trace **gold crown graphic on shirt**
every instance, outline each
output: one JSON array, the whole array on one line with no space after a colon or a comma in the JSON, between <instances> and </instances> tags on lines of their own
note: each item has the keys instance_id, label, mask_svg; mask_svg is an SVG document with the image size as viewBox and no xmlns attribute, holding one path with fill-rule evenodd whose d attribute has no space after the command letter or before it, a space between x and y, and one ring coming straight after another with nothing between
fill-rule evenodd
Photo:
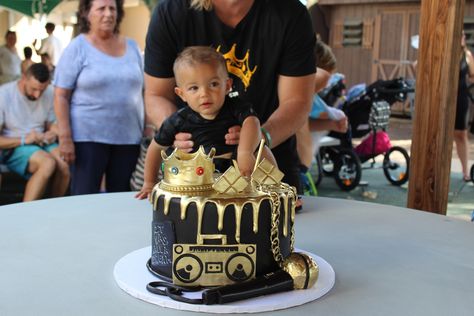
<instances>
[{"instance_id":1,"label":"gold crown graphic on shirt","mask_svg":"<svg viewBox=\"0 0 474 316\"><path fill-rule=\"evenodd\" d=\"M252 71L250 68L249 61L249 51L248 49L243 59L238 59L235 53L236 48L236 44L233 44L231 48L227 53L222 53L225 59L227 64L228 71L236 76L241 79L241 80L244 85L245 89L250 85L251 76L256 72L257 66L254 67ZM220 52L221 45L217 49L218 52Z\"/></svg>"},{"instance_id":2,"label":"gold crown graphic on shirt","mask_svg":"<svg viewBox=\"0 0 474 316\"><path fill-rule=\"evenodd\" d=\"M214 182L213 174L215 169L213 158L216 150L213 147L207 155L202 145L195 153L187 153L180 150L176 149L168 156L162 150L163 166L163 178L162 185L167 188L174 188L173 191L203 191L211 189Z\"/></svg>"}]
</instances>

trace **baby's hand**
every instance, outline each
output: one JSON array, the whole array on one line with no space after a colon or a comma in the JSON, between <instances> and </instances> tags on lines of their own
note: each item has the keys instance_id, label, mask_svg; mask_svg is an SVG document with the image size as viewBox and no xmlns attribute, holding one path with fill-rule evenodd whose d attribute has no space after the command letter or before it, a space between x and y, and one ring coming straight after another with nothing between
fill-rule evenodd
<instances>
[{"instance_id":1,"label":"baby's hand","mask_svg":"<svg viewBox=\"0 0 474 316\"><path fill-rule=\"evenodd\" d=\"M239 153L241 152L238 153L237 162L242 176L250 177L250 176L252 172L256 161L255 156L250 152Z\"/></svg>"},{"instance_id":2,"label":"baby's hand","mask_svg":"<svg viewBox=\"0 0 474 316\"><path fill-rule=\"evenodd\" d=\"M140 191L135 195L135 198L140 199L140 200L148 198L150 193L152 192L154 185L153 183L149 183L145 182L142 187Z\"/></svg>"}]
</instances>

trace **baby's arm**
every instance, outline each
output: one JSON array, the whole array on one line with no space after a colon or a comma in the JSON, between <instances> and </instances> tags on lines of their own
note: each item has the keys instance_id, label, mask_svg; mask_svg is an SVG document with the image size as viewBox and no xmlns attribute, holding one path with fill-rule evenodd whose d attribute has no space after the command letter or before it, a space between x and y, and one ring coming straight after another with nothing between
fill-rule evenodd
<instances>
[{"instance_id":1,"label":"baby's arm","mask_svg":"<svg viewBox=\"0 0 474 316\"><path fill-rule=\"evenodd\" d=\"M163 150L167 148L160 145L153 139L148 147L146 156L145 160L144 173L144 183L140 191L134 196L139 199L144 199L148 197L157 181L157 176L158 172L161 167L161 161L162 163L161 154L162 149Z\"/></svg>"},{"instance_id":2,"label":"baby's arm","mask_svg":"<svg viewBox=\"0 0 474 316\"><path fill-rule=\"evenodd\" d=\"M261 138L260 127L260 122L256 116L248 116L243 122L242 127L240 131L240 137L237 154L237 159L238 165L242 175L246 176L250 176L253 170L255 163L255 158L254 153L259 143Z\"/></svg>"}]
</instances>

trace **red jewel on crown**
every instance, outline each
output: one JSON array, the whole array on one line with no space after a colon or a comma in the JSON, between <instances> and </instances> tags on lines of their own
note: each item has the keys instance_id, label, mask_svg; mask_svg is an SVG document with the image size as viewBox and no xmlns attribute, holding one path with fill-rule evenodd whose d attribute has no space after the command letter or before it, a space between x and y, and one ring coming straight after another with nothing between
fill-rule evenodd
<instances>
[{"instance_id":1,"label":"red jewel on crown","mask_svg":"<svg viewBox=\"0 0 474 316\"><path fill-rule=\"evenodd\" d=\"M197 167L196 169L196 173L199 177L200 176L204 174L204 168L202 167Z\"/></svg>"}]
</instances>

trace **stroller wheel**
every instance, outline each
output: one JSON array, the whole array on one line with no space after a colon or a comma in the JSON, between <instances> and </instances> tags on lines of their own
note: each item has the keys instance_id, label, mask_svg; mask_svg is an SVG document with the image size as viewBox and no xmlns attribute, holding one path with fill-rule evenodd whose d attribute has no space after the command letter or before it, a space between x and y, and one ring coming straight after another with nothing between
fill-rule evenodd
<instances>
[{"instance_id":1,"label":"stroller wheel","mask_svg":"<svg viewBox=\"0 0 474 316\"><path fill-rule=\"evenodd\" d=\"M409 156L406 150L401 147L396 146L390 148L385 154L383 162L383 168L384 174L389 182L394 185L400 186L407 182L409 177Z\"/></svg>"},{"instance_id":2,"label":"stroller wheel","mask_svg":"<svg viewBox=\"0 0 474 316\"><path fill-rule=\"evenodd\" d=\"M331 148L327 148L321 147L320 152L319 156L320 156L318 163L320 164L320 169L325 176L332 176L334 173L334 168L335 168L333 159L334 153L333 149Z\"/></svg>"},{"instance_id":3,"label":"stroller wheel","mask_svg":"<svg viewBox=\"0 0 474 316\"><path fill-rule=\"evenodd\" d=\"M359 183L361 178L362 172L361 164L358 156L350 149L341 149L338 154L338 156L334 164L334 178L336 183L342 190L347 191L353 190Z\"/></svg>"}]
</instances>

